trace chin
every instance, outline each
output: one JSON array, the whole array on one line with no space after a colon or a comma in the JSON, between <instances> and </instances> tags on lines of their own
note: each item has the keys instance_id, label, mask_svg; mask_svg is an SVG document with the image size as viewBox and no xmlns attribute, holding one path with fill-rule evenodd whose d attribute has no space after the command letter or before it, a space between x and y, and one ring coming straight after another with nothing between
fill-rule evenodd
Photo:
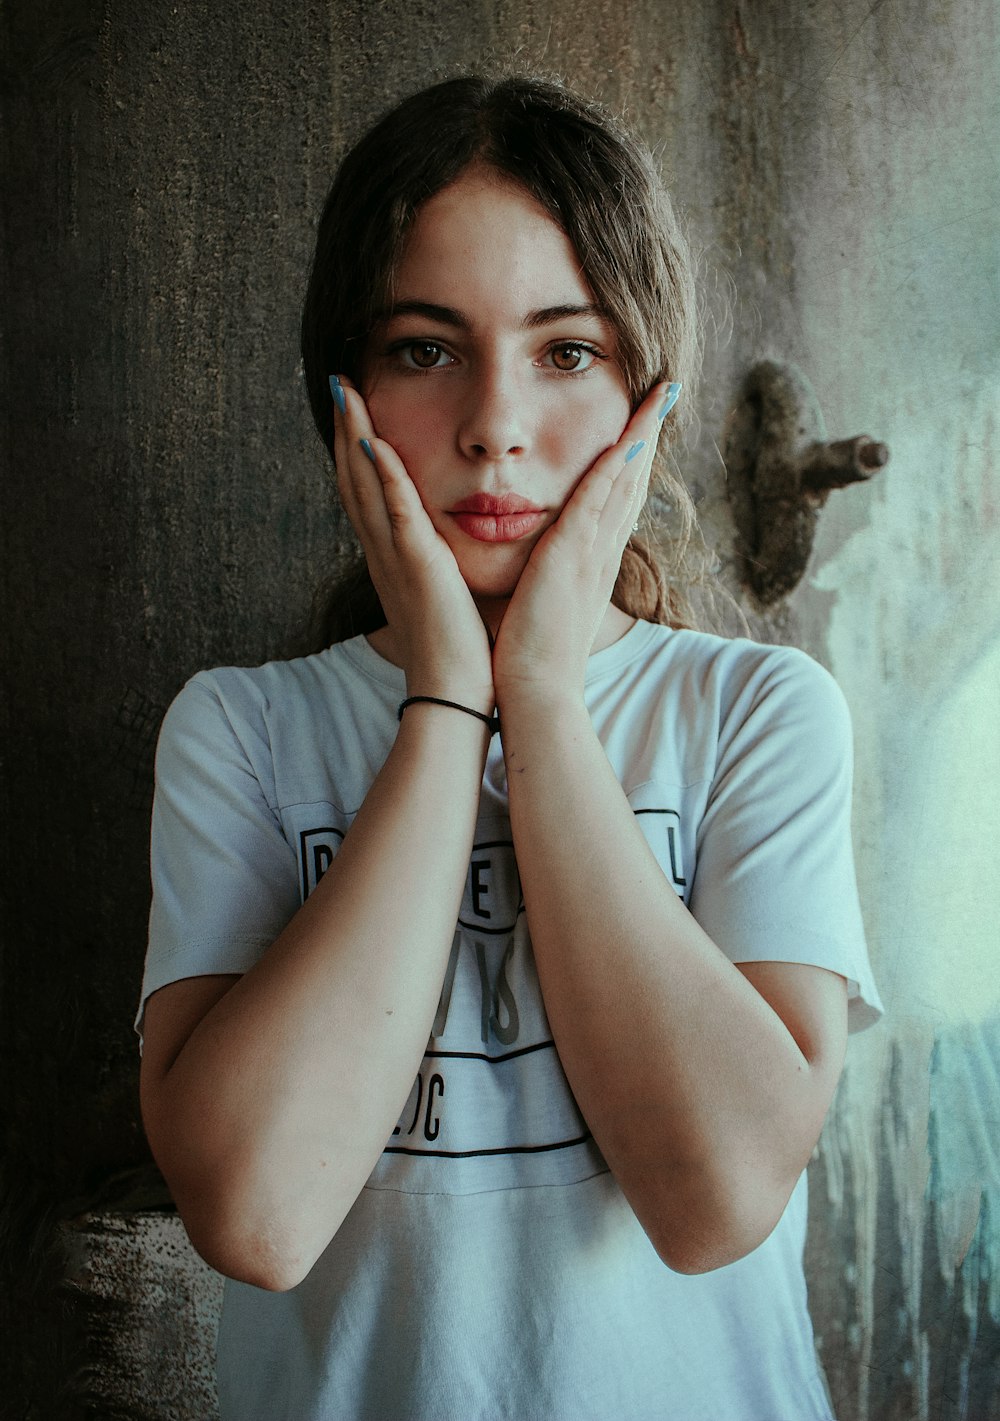
<instances>
[{"instance_id":1,"label":"chin","mask_svg":"<svg viewBox=\"0 0 1000 1421\"><path fill-rule=\"evenodd\" d=\"M490 556L493 566L486 565L487 558L458 558L460 572L475 599L508 599L513 595L527 560L527 554L522 551L499 554L495 550Z\"/></svg>"}]
</instances>

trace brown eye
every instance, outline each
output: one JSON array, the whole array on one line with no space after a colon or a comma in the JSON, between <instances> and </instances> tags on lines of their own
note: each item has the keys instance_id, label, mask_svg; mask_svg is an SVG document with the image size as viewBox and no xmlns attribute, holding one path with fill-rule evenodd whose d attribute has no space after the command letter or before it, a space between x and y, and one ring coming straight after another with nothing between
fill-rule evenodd
<instances>
[{"instance_id":1,"label":"brown eye","mask_svg":"<svg viewBox=\"0 0 1000 1421\"><path fill-rule=\"evenodd\" d=\"M580 346L565 345L554 348L552 352L553 360L558 369L572 370L577 368L584 353Z\"/></svg>"},{"instance_id":2,"label":"brown eye","mask_svg":"<svg viewBox=\"0 0 1000 1421\"><path fill-rule=\"evenodd\" d=\"M406 348L413 364L419 368L426 369L432 368L439 363L442 352L441 347L429 342L416 342Z\"/></svg>"},{"instance_id":3,"label":"brown eye","mask_svg":"<svg viewBox=\"0 0 1000 1421\"><path fill-rule=\"evenodd\" d=\"M598 357L598 352L585 345L576 343L564 343L550 348L549 353L555 368L566 373L580 373L590 367Z\"/></svg>"}]
</instances>

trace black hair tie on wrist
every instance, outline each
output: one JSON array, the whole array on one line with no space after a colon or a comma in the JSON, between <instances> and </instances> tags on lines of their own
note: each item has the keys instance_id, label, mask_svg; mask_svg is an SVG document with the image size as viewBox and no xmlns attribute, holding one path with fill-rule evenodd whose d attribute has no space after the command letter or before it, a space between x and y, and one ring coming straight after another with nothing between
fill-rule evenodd
<instances>
[{"instance_id":1,"label":"black hair tie on wrist","mask_svg":"<svg viewBox=\"0 0 1000 1421\"><path fill-rule=\"evenodd\" d=\"M430 696L416 696L405 699L398 708L398 720L402 720L403 713L408 706L417 703L427 703L439 705L459 710L482 721L489 728L491 735L499 733L500 727L499 716L496 712L491 716L479 711L452 701Z\"/></svg>"}]
</instances>

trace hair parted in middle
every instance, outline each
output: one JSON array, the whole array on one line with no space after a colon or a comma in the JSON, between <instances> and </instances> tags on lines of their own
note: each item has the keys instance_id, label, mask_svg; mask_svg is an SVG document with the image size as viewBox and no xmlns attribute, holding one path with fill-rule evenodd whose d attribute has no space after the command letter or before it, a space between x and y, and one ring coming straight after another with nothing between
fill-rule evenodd
<instances>
[{"instance_id":1,"label":"hair parted in middle","mask_svg":"<svg viewBox=\"0 0 1000 1421\"><path fill-rule=\"evenodd\" d=\"M395 278L410 227L421 205L475 164L523 188L565 232L579 256L583 276L617 337L617 357L634 409L659 380L682 381L685 395L678 413L691 409L700 360L700 334L694 278L688 247L649 150L605 109L551 80L518 73L457 77L416 93L388 113L345 155L322 212L302 320L302 350L308 394L316 426L332 455L334 425L328 375L342 373L361 385L366 346L382 312L393 304ZM652 505L668 502L671 512L669 528L644 515L649 535L629 539L612 600L624 612L651 621L690 626L694 619L688 597L691 587L711 580L689 493L674 469L667 446L681 422L671 417L664 429L651 480ZM363 565L328 590L329 609L318 630L324 643L376 629L386 621Z\"/></svg>"}]
</instances>

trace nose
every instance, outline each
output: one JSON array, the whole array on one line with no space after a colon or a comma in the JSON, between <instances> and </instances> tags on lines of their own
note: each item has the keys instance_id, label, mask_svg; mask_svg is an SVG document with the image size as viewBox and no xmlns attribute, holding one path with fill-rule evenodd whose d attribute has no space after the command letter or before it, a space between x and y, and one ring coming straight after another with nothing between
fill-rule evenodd
<instances>
[{"instance_id":1,"label":"nose","mask_svg":"<svg viewBox=\"0 0 1000 1421\"><path fill-rule=\"evenodd\" d=\"M508 369L493 364L471 375L458 431L460 447L466 456L479 461L518 458L528 451L530 440L524 394L519 388L514 374Z\"/></svg>"}]
</instances>

